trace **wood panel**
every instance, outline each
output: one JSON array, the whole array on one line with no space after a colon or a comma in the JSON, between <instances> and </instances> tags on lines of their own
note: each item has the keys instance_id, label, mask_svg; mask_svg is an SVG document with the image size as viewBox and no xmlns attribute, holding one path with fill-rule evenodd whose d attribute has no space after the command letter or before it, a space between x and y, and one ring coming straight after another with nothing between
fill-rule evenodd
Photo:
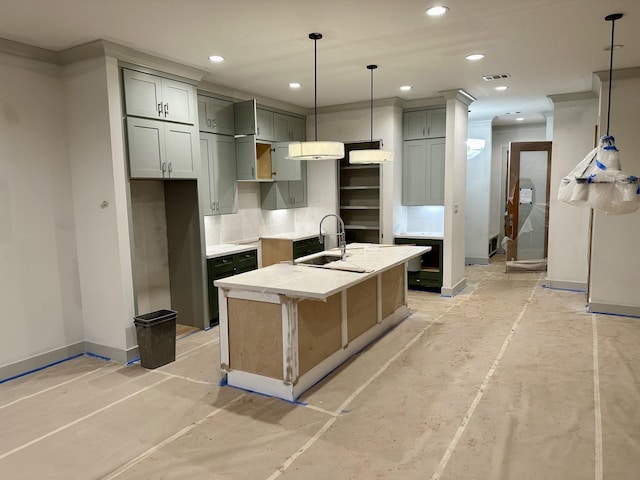
<instances>
[{"instance_id":1,"label":"wood panel","mask_svg":"<svg viewBox=\"0 0 640 480\"><path fill-rule=\"evenodd\" d=\"M347 289L347 318L348 340L349 342L356 338L377 323L377 277L373 277Z\"/></svg>"},{"instance_id":2,"label":"wood panel","mask_svg":"<svg viewBox=\"0 0 640 480\"><path fill-rule=\"evenodd\" d=\"M326 358L341 348L341 293L328 297L327 302L308 300L298 302L298 330L299 374L302 375Z\"/></svg>"},{"instance_id":3,"label":"wood panel","mask_svg":"<svg viewBox=\"0 0 640 480\"><path fill-rule=\"evenodd\" d=\"M382 320L391 314L401 306L405 304L404 276L405 274L404 263L384 272L381 274L382 288Z\"/></svg>"},{"instance_id":4,"label":"wood panel","mask_svg":"<svg viewBox=\"0 0 640 480\"><path fill-rule=\"evenodd\" d=\"M293 244L292 240L282 239L271 239L263 238L261 241L261 245L262 267L264 267L284 261L293 261Z\"/></svg>"},{"instance_id":5,"label":"wood panel","mask_svg":"<svg viewBox=\"0 0 640 480\"><path fill-rule=\"evenodd\" d=\"M228 318L230 368L278 379L283 379L283 363L282 352L283 348L282 331L282 306L277 304L232 298L227 298Z\"/></svg>"}]
</instances>

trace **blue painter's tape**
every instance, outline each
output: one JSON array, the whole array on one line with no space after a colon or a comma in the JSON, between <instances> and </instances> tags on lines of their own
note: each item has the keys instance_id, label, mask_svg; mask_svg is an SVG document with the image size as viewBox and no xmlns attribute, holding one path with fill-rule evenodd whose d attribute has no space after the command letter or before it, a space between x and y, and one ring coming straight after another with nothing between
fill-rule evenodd
<instances>
[{"instance_id":1,"label":"blue painter's tape","mask_svg":"<svg viewBox=\"0 0 640 480\"><path fill-rule=\"evenodd\" d=\"M591 311L590 312L588 304L586 306L585 305L587 313L602 315L613 316L619 317L636 318L640 318L640 316L634 315L628 315L612 313L605 312Z\"/></svg>"},{"instance_id":2,"label":"blue painter's tape","mask_svg":"<svg viewBox=\"0 0 640 480\"><path fill-rule=\"evenodd\" d=\"M606 166L597 159L595 159L595 162L597 167L602 170L606 170Z\"/></svg>"},{"instance_id":3,"label":"blue painter's tape","mask_svg":"<svg viewBox=\"0 0 640 480\"><path fill-rule=\"evenodd\" d=\"M596 177L596 175L594 174L590 174L592 175L589 175L588 179L588 183L593 183Z\"/></svg>"},{"instance_id":4,"label":"blue painter's tape","mask_svg":"<svg viewBox=\"0 0 640 480\"><path fill-rule=\"evenodd\" d=\"M128 362L127 361L127 365L131 365L132 364L140 361L140 358L138 357L133 359Z\"/></svg>"},{"instance_id":5,"label":"blue painter's tape","mask_svg":"<svg viewBox=\"0 0 640 480\"><path fill-rule=\"evenodd\" d=\"M283 401L283 402L295 405L303 406L307 406L308 403L295 400L291 401L275 396L266 394L248 389L232 385L229 385L225 378L224 385L220 381L220 386L226 386L242 391L253 394L263 397L268 398L272 398Z\"/></svg>"},{"instance_id":6,"label":"blue painter's tape","mask_svg":"<svg viewBox=\"0 0 640 480\"><path fill-rule=\"evenodd\" d=\"M111 361L112 360L111 358L99 355L89 352L85 352L85 355L91 357L96 358L107 361Z\"/></svg>"},{"instance_id":7,"label":"blue painter's tape","mask_svg":"<svg viewBox=\"0 0 640 480\"><path fill-rule=\"evenodd\" d=\"M55 362L21 373L1 380L0 379L0 384L22 377L42 370L79 357L83 356L85 354L81 353Z\"/></svg>"},{"instance_id":8,"label":"blue painter's tape","mask_svg":"<svg viewBox=\"0 0 640 480\"><path fill-rule=\"evenodd\" d=\"M573 289L565 288L553 287L547 284L542 284L542 288L550 289L551 290L566 291L580 293L586 293L586 290Z\"/></svg>"},{"instance_id":9,"label":"blue painter's tape","mask_svg":"<svg viewBox=\"0 0 640 480\"><path fill-rule=\"evenodd\" d=\"M619 151L617 147L614 145L611 145L603 147L604 150L610 150Z\"/></svg>"}]
</instances>

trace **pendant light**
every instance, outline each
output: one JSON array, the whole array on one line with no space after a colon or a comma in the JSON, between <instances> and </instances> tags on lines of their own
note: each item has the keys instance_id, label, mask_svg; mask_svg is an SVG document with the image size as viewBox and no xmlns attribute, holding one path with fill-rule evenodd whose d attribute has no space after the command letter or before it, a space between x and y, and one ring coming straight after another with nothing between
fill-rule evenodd
<instances>
[{"instance_id":1,"label":"pendant light","mask_svg":"<svg viewBox=\"0 0 640 480\"><path fill-rule=\"evenodd\" d=\"M614 138L610 133L611 99L613 72L613 59L615 22L623 17L622 13L606 15L605 20L611 22L611 37L609 71L606 135L601 137L599 145L586 155L584 159L566 176L562 179L557 198L567 203L578 206L588 206L595 210L603 211L608 214L625 214L637 211L640 206L640 190L637 186L639 182L637 176L625 174L621 169L618 153Z\"/></svg>"},{"instance_id":2,"label":"pendant light","mask_svg":"<svg viewBox=\"0 0 640 480\"><path fill-rule=\"evenodd\" d=\"M388 151L376 149L370 149L366 150L352 150L349 154L349 164L375 164L392 162L394 154L392 151ZM366 67L371 73L371 86L370 109L370 128L371 142L373 142L373 71L377 69L377 65L373 64Z\"/></svg>"},{"instance_id":3,"label":"pendant light","mask_svg":"<svg viewBox=\"0 0 640 480\"><path fill-rule=\"evenodd\" d=\"M317 40L322 39L322 34L318 33L310 33L308 38L314 41L314 93L315 137L313 142L294 142L289 144L287 159L296 160L334 160L344 158L344 144L340 142L322 141L317 140L318 121L317 120Z\"/></svg>"}]
</instances>

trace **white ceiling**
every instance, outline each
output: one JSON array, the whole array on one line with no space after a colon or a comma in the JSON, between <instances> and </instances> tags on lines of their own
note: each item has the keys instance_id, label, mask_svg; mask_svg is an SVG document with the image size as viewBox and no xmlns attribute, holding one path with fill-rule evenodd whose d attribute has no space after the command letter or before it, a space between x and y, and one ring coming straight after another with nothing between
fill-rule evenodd
<instances>
[{"instance_id":1,"label":"white ceiling","mask_svg":"<svg viewBox=\"0 0 640 480\"><path fill-rule=\"evenodd\" d=\"M146 53L207 71L207 81L307 108L314 107L313 41L308 38L310 32L320 32L325 37L317 42L317 107L364 101L370 99L370 74L365 65L375 63L380 67L374 73L374 98L398 97L408 101L438 96L439 91L462 88L478 99L471 106L470 119L495 119L500 125L514 121L506 112L517 112L528 121L541 121L553 107L547 95L589 91L592 86L592 72L609 70L609 52L604 50L611 42L611 23L604 20L605 15L620 12L625 16L615 23L615 43L625 47L614 51L614 69L640 66L640 0L227 0L4 0L0 13L0 37L38 47L59 51L101 38ZM423 13L427 7L440 3L450 8L444 17L432 18ZM482 75L507 73L512 76L504 81L485 82ZM215 52L227 58L223 64L211 64L206 57ZM482 52L487 58L473 63L465 59L466 54ZM290 90L287 84L292 81L303 83L300 90ZM493 89L498 82L509 86L508 91L498 92ZM400 92L399 87L406 84L414 86L409 93Z\"/></svg>"}]
</instances>

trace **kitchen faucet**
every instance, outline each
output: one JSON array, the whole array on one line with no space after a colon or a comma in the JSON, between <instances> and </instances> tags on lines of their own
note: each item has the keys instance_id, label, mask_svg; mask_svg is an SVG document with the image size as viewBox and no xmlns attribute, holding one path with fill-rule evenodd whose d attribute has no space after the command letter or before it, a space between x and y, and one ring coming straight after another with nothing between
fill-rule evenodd
<instances>
[{"instance_id":1,"label":"kitchen faucet","mask_svg":"<svg viewBox=\"0 0 640 480\"><path fill-rule=\"evenodd\" d=\"M339 228L336 234L341 252L341 260L346 260L346 235L344 223L340 216L333 214L326 214L321 220L319 226L319 241L324 245L324 235L322 232L322 224L324 220L328 217L334 217L338 220L339 224Z\"/></svg>"}]
</instances>

